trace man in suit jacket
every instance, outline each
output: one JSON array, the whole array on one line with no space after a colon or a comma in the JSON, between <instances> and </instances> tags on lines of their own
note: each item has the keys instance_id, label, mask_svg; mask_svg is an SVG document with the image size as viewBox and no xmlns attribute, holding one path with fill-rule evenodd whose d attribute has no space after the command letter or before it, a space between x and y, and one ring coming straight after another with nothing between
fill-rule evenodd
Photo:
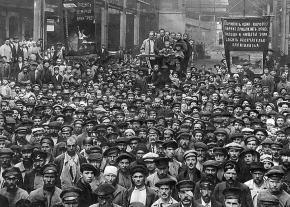
<instances>
[{"instance_id":1,"label":"man in suit jacket","mask_svg":"<svg viewBox=\"0 0 290 207\"><path fill-rule=\"evenodd\" d=\"M128 192L128 204L130 205L131 203L138 202L142 203L144 206L148 207L152 205L158 198L154 190L146 186L145 185L145 179L148 174L148 172L147 168L143 165L137 165L139 164L135 165L131 168L132 181L134 186L135 187L130 188Z\"/></svg>"},{"instance_id":2,"label":"man in suit jacket","mask_svg":"<svg viewBox=\"0 0 290 207\"><path fill-rule=\"evenodd\" d=\"M36 62L31 62L29 77L30 75L30 82L33 84L37 84L42 85L41 80L42 74L41 70L38 69L37 66L38 68L38 63Z\"/></svg>"},{"instance_id":3,"label":"man in suit jacket","mask_svg":"<svg viewBox=\"0 0 290 207\"><path fill-rule=\"evenodd\" d=\"M213 196L217 203L221 205L224 203L225 195L224 197L223 191L227 188L233 188L231 187L239 188L241 191L241 206L246 207L252 207L254 206L249 187L244 184L237 181L237 177L238 167L236 163L232 161L227 161L229 162L225 163L224 170L224 177L226 181L220 183L216 185L215 190L214 188Z\"/></svg>"},{"instance_id":4,"label":"man in suit jacket","mask_svg":"<svg viewBox=\"0 0 290 207\"><path fill-rule=\"evenodd\" d=\"M81 176L80 167L83 163L86 163L86 159L82 156L80 154L76 153L77 149L77 145L76 140L74 137L69 137L66 142L67 150L68 151L63 154L62 154L55 158L54 163L56 164L58 171L60 175L61 186L62 188L66 187L70 187L76 184L80 177Z\"/></svg>"},{"instance_id":5,"label":"man in suit jacket","mask_svg":"<svg viewBox=\"0 0 290 207\"><path fill-rule=\"evenodd\" d=\"M59 67L55 66L57 67L54 67L54 75L52 77L52 81L54 85L61 85L63 81L63 77L59 74Z\"/></svg>"}]
</instances>

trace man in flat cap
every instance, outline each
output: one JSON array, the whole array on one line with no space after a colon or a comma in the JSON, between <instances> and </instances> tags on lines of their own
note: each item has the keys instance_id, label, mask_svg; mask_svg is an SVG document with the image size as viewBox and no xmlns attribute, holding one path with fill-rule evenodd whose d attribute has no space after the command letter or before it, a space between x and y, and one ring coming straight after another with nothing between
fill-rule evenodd
<instances>
[{"instance_id":1,"label":"man in flat cap","mask_svg":"<svg viewBox=\"0 0 290 207\"><path fill-rule=\"evenodd\" d=\"M58 176L57 170L55 164L51 163L48 164L44 165L42 169L43 182L43 186L36 189L31 192L30 193L28 198L32 203L41 202L45 201L44 202L46 207L52 207L56 204L61 202L60 194L62 193L61 189L56 186L57 182Z\"/></svg>"},{"instance_id":2,"label":"man in flat cap","mask_svg":"<svg viewBox=\"0 0 290 207\"><path fill-rule=\"evenodd\" d=\"M262 191L258 194L257 203L257 207L261 207L265 206L263 204L264 198L272 199L273 198L277 198L279 201L279 207L289 207L290 205L290 195L282 189L282 179L285 174L283 170L279 169L279 167L273 167L265 174L268 178L268 185L269 185L267 190Z\"/></svg>"},{"instance_id":3,"label":"man in flat cap","mask_svg":"<svg viewBox=\"0 0 290 207\"><path fill-rule=\"evenodd\" d=\"M156 171L156 165L154 161L155 159L159 157L159 155L155 153L151 152L148 153L144 154L146 155L143 155L142 159L144 162L149 172L149 175L151 175L155 173Z\"/></svg>"},{"instance_id":4,"label":"man in flat cap","mask_svg":"<svg viewBox=\"0 0 290 207\"><path fill-rule=\"evenodd\" d=\"M190 180L183 180L179 182L178 182L177 186L178 192L178 196L180 200L180 202L175 204L170 205L169 207L201 207L203 206L194 201L194 193L193 195L194 187L194 182Z\"/></svg>"},{"instance_id":5,"label":"man in flat cap","mask_svg":"<svg viewBox=\"0 0 290 207\"><path fill-rule=\"evenodd\" d=\"M117 158L116 162L118 166L119 169L118 174L118 184L122 186L127 189L131 188L132 187L132 183L131 178L130 171L129 167L131 162L133 161L133 157L129 153L125 152L123 153L121 153Z\"/></svg>"},{"instance_id":6,"label":"man in flat cap","mask_svg":"<svg viewBox=\"0 0 290 207\"><path fill-rule=\"evenodd\" d=\"M227 207L234 207L232 206L239 207L243 207L241 200L241 196L242 192L241 189L234 187L231 187L224 189L222 193L223 193L224 197L224 206Z\"/></svg>"},{"instance_id":7,"label":"man in flat cap","mask_svg":"<svg viewBox=\"0 0 290 207\"><path fill-rule=\"evenodd\" d=\"M88 163L92 165L96 168L98 173L95 175L93 181L90 183L93 193L101 183L101 182L103 178L103 174L100 169L102 162L103 158L102 154L98 152L94 152L89 154L87 159Z\"/></svg>"},{"instance_id":8,"label":"man in flat cap","mask_svg":"<svg viewBox=\"0 0 290 207\"><path fill-rule=\"evenodd\" d=\"M14 207L17 202L22 199L27 199L28 195L27 191L26 191L23 189L18 187L17 184L21 175L19 168L13 167L5 169L5 170L2 174L3 177L5 181L4 186L4 187L0 189L0 195L4 196L8 199L9 205L9 206ZM1 202L0 205L1 206L2 206Z\"/></svg>"},{"instance_id":9,"label":"man in flat cap","mask_svg":"<svg viewBox=\"0 0 290 207\"><path fill-rule=\"evenodd\" d=\"M20 170L22 174L23 180L25 175L25 174L31 170L33 166L33 161L31 157L33 150L33 146L29 144L22 146L21 151L22 161L16 164L15 167L18 167Z\"/></svg>"},{"instance_id":10,"label":"man in flat cap","mask_svg":"<svg viewBox=\"0 0 290 207\"><path fill-rule=\"evenodd\" d=\"M114 203L113 202L114 197L113 193L115 190L114 186L110 184L106 183L102 184L96 189L95 194L97 195L98 201L97 203L90 206L91 207L122 207L118 205Z\"/></svg>"},{"instance_id":11,"label":"man in flat cap","mask_svg":"<svg viewBox=\"0 0 290 207\"><path fill-rule=\"evenodd\" d=\"M62 206L65 207L79 207L80 201L79 201L81 190L79 188L72 186L70 187L64 188L60 195L60 197L62 201Z\"/></svg>"},{"instance_id":12,"label":"man in flat cap","mask_svg":"<svg viewBox=\"0 0 290 207\"><path fill-rule=\"evenodd\" d=\"M130 170L132 178L133 186L135 187L130 188L128 191L128 204L130 204L134 202L140 202L145 206L151 206L157 199L158 198L155 192L152 188L146 186L145 183L146 176L148 175L148 171L146 167L143 165L133 165Z\"/></svg>"},{"instance_id":13,"label":"man in flat cap","mask_svg":"<svg viewBox=\"0 0 290 207\"><path fill-rule=\"evenodd\" d=\"M197 152L194 150L189 150L184 153L185 168L184 168L179 174L177 178L178 181L185 180L192 180L193 182L197 182L199 181L201 176L201 172L196 168L197 160Z\"/></svg>"},{"instance_id":14,"label":"man in flat cap","mask_svg":"<svg viewBox=\"0 0 290 207\"><path fill-rule=\"evenodd\" d=\"M164 142L163 147L165 154L165 156L169 158L169 169L170 175L174 176L175 177L177 176L181 167L181 163L180 162L176 160L175 155L175 151L178 147L178 145L176 141L172 140L168 140Z\"/></svg>"},{"instance_id":15,"label":"man in flat cap","mask_svg":"<svg viewBox=\"0 0 290 207\"><path fill-rule=\"evenodd\" d=\"M219 163L217 161L213 160L207 160L207 161L203 163L203 172L204 176L205 176L211 177L211 181L214 189L215 185L220 181L217 178L217 174L219 166ZM195 195L195 199L199 199L201 197L200 188L201 181L197 181L195 185L195 191L194 189Z\"/></svg>"},{"instance_id":16,"label":"man in flat cap","mask_svg":"<svg viewBox=\"0 0 290 207\"><path fill-rule=\"evenodd\" d=\"M154 189L155 188L155 184L161 179L166 178L170 178L176 181L177 181L175 177L171 176L169 172L169 158L165 157L159 157L154 160L156 167L156 172L153 174L147 177L148 184L150 187Z\"/></svg>"},{"instance_id":17,"label":"man in flat cap","mask_svg":"<svg viewBox=\"0 0 290 207\"><path fill-rule=\"evenodd\" d=\"M10 166L11 168L11 158L13 154L13 151L11 149L7 148L2 148L4 149L0 149L0 185L2 188L4 181L3 177L2 175L5 169L9 168Z\"/></svg>"},{"instance_id":18,"label":"man in flat cap","mask_svg":"<svg viewBox=\"0 0 290 207\"><path fill-rule=\"evenodd\" d=\"M81 177L77 183L76 182L76 187L78 187L81 191L79 201L80 199L80 202L79 207L87 207L93 204L95 201L91 187L90 183L92 182L94 177L97 173L97 169L92 165L87 163L83 163L80 168L81 176Z\"/></svg>"},{"instance_id":19,"label":"man in flat cap","mask_svg":"<svg viewBox=\"0 0 290 207\"><path fill-rule=\"evenodd\" d=\"M155 185L158 189L158 193L159 199L153 203L151 207L167 207L173 204L178 203L175 199L172 198L172 192L175 187L176 183L176 181L172 179L168 178L163 178L165 179L160 179Z\"/></svg>"},{"instance_id":20,"label":"man in flat cap","mask_svg":"<svg viewBox=\"0 0 290 207\"><path fill-rule=\"evenodd\" d=\"M224 175L225 181L222 182L217 184L214 190L213 195L214 199L220 204L224 204L224 194L222 193L226 188L231 187L236 187L242 190L241 198L241 201L242 207L253 207L253 203L250 190L249 187L244 184L237 181L238 169L238 167L236 163L232 161L228 161L224 166Z\"/></svg>"},{"instance_id":21,"label":"man in flat cap","mask_svg":"<svg viewBox=\"0 0 290 207\"><path fill-rule=\"evenodd\" d=\"M26 174L25 173L24 180L24 189L28 191L28 193L29 193L34 190L43 186L42 171L42 167L44 166L47 155L46 153L40 150L36 149L33 152L31 157L33 161L33 169Z\"/></svg>"},{"instance_id":22,"label":"man in flat cap","mask_svg":"<svg viewBox=\"0 0 290 207\"><path fill-rule=\"evenodd\" d=\"M221 205L214 200L212 195L215 185L214 181L213 176L209 175L204 175L202 176L200 181L199 182L199 186L198 191L197 193L197 189L195 186L195 194L200 194L200 197L197 199L195 199L196 203L203 205L201 206L206 206L210 207L210 206L215 207L219 207L223 206ZM196 195L195 196L196 198Z\"/></svg>"},{"instance_id":23,"label":"man in flat cap","mask_svg":"<svg viewBox=\"0 0 290 207\"><path fill-rule=\"evenodd\" d=\"M253 201L254 207L257 207L257 198L259 193L264 190L268 189L268 185L265 180L264 177L266 171L264 167L264 164L260 162L255 162L250 165L250 170L252 177L252 179L244 183L244 184L248 186L251 192L251 194Z\"/></svg>"}]
</instances>

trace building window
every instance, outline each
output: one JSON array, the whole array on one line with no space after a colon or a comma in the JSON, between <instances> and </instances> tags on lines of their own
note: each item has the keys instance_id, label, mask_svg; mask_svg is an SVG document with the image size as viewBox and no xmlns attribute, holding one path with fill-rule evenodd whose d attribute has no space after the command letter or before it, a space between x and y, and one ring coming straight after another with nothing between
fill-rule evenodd
<instances>
[{"instance_id":1,"label":"building window","mask_svg":"<svg viewBox=\"0 0 290 207\"><path fill-rule=\"evenodd\" d=\"M9 19L9 37L13 37L18 35L19 34L18 27L19 29L18 24L18 18L14 16L11 16Z\"/></svg>"}]
</instances>

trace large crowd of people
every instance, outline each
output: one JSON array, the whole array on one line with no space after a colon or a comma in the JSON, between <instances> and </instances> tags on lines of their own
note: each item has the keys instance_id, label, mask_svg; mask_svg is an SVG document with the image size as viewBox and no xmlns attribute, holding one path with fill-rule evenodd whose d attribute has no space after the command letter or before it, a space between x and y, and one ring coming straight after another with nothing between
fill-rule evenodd
<instances>
[{"instance_id":1,"label":"large crowd of people","mask_svg":"<svg viewBox=\"0 0 290 207\"><path fill-rule=\"evenodd\" d=\"M288 66L277 64L272 56L273 51L269 50L265 65L264 74L258 76L253 73L250 63L237 66L237 73L229 73L226 61L222 60L212 67L205 65L196 65L196 49L194 41L186 34L170 33L162 29L157 33L151 32L140 48L140 55L128 58L120 52L114 57L109 57L107 50L103 45L97 59L90 59L84 63L78 59L66 57L63 45L59 44L51 51L42 52L40 42L20 41L16 38L7 40L0 48L1 61L0 66L1 73L0 144L0 207L119 207L239 207L290 206L290 150L289 146L290 130L290 76Z\"/></svg>"}]
</instances>

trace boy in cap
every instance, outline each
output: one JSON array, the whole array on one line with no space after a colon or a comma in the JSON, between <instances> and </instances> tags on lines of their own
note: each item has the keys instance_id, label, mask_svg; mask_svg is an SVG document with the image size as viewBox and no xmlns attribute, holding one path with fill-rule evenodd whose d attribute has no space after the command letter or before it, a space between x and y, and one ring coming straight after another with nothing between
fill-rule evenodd
<instances>
[{"instance_id":1,"label":"boy in cap","mask_svg":"<svg viewBox=\"0 0 290 207\"><path fill-rule=\"evenodd\" d=\"M158 189L158 193L159 199L153 203L151 207L167 207L173 204L179 203L174 199L172 197L172 192L175 187L176 183L176 181L172 179L168 178L166 178L159 180L155 185Z\"/></svg>"},{"instance_id":2,"label":"boy in cap","mask_svg":"<svg viewBox=\"0 0 290 207\"><path fill-rule=\"evenodd\" d=\"M239 207L243 207L243 206L241 202L241 195L242 191L238 188L230 187L231 188L227 188L222 192L224 196L224 206L226 207L230 207L234 206Z\"/></svg>"},{"instance_id":3,"label":"boy in cap","mask_svg":"<svg viewBox=\"0 0 290 207\"><path fill-rule=\"evenodd\" d=\"M17 185L19 178L21 175L19 168L13 167L5 169L5 170L2 174L3 177L5 181L5 187L1 186L4 187L0 189L0 195L4 196L8 199L9 205L11 207L15 207L15 205L19 200L23 199L27 199L28 195L27 191L26 191L23 189L18 187ZM3 205L1 204L0 204L1 206Z\"/></svg>"},{"instance_id":4,"label":"boy in cap","mask_svg":"<svg viewBox=\"0 0 290 207\"><path fill-rule=\"evenodd\" d=\"M55 164L51 163L44 165L43 168L42 172L43 180L43 186L38 188L30 193L28 199L33 203L45 201L45 202L48 207L52 207L56 204L61 202L60 194L62 193L61 189L56 186L57 182L58 175L57 170Z\"/></svg>"},{"instance_id":5,"label":"boy in cap","mask_svg":"<svg viewBox=\"0 0 290 207\"><path fill-rule=\"evenodd\" d=\"M93 194L90 184L93 180L95 175L97 174L97 169L92 165L87 163L83 163L81 166L80 170L81 174L81 179L76 183L76 187L78 187L81 191L79 199L80 202L79 207L87 207L93 204L95 200Z\"/></svg>"}]
</instances>

